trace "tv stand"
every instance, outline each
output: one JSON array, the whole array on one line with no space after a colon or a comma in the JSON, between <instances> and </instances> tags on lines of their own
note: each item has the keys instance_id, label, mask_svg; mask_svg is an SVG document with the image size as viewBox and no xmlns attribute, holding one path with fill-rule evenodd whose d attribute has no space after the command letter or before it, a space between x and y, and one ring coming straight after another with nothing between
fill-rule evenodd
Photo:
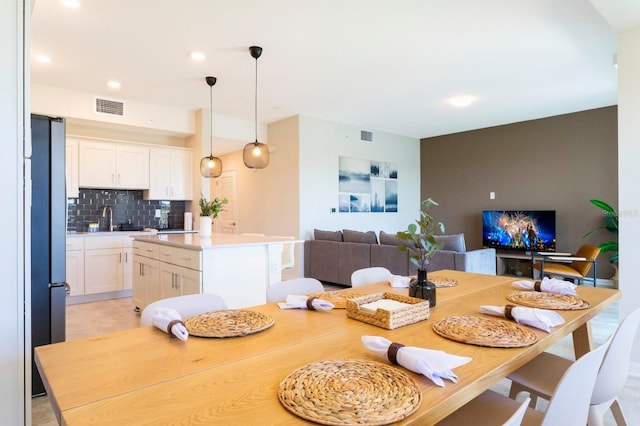
<instances>
[{"instance_id":1,"label":"tv stand","mask_svg":"<svg viewBox=\"0 0 640 426\"><path fill-rule=\"evenodd\" d=\"M528 251L524 252L496 252L496 275L510 275L527 278L533 278L533 263L537 260L541 260L541 256L536 254L536 252Z\"/></svg>"}]
</instances>

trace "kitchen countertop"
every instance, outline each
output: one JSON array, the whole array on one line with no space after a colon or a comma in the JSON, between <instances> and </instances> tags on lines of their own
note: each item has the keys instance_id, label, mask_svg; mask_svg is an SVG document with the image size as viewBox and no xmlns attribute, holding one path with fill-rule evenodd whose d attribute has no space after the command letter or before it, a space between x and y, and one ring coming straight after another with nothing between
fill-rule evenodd
<instances>
[{"instance_id":1,"label":"kitchen countertop","mask_svg":"<svg viewBox=\"0 0 640 426\"><path fill-rule=\"evenodd\" d=\"M215 234L211 237L207 238L202 238L196 233L194 234L163 234L147 236L140 235L135 237L134 240L139 241L166 245L196 250L205 250L223 247L238 246L247 246L264 245L281 244L286 242L291 243L301 243L303 240L292 240L283 238L271 237L260 237L243 235L227 234Z\"/></svg>"},{"instance_id":2,"label":"kitchen countertop","mask_svg":"<svg viewBox=\"0 0 640 426\"><path fill-rule=\"evenodd\" d=\"M119 236L151 236L157 234L157 230L148 228L142 231L116 231L108 232L110 231L90 232L80 232L72 231L66 233L67 238L80 237L99 237L112 236L114 237Z\"/></svg>"}]
</instances>

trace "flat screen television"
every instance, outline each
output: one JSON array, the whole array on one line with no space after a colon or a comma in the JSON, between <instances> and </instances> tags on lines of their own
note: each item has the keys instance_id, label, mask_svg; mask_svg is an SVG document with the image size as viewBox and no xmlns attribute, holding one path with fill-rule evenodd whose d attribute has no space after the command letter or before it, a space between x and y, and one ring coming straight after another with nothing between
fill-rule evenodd
<instances>
[{"instance_id":1,"label":"flat screen television","mask_svg":"<svg viewBox=\"0 0 640 426\"><path fill-rule=\"evenodd\" d=\"M483 247L490 247L500 250L531 251L556 251L556 210L532 210L528 211L516 210L491 210L482 212L483 230Z\"/></svg>"}]
</instances>

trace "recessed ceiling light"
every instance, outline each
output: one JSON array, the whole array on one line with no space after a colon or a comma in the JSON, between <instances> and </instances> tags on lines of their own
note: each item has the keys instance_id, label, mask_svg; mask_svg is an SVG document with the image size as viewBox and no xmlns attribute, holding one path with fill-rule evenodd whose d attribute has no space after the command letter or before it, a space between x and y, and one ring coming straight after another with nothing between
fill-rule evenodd
<instances>
[{"instance_id":1,"label":"recessed ceiling light","mask_svg":"<svg viewBox=\"0 0 640 426\"><path fill-rule=\"evenodd\" d=\"M72 8L76 8L80 7L80 1L78 0L59 0L61 4L65 6L66 7Z\"/></svg>"},{"instance_id":2,"label":"recessed ceiling light","mask_svg":"<svg viewBox=\"0 0 640 426\"><path fill-rule=\"evenodd\" d=\"M52 61L52 60L49 56L40 54L41 55L36 55L35 58L38 62L43 63L51 63Z\"/></svg>"},{"instance_id":3,"label":"recessed ceiling light","mask_svg":"<svg viewBox=\"0 0 640 426\"><path fill-rule=\"evenodd\" d=\"M449 103L457 107L462 107L470 105L474 100L475 102L475 98L470 96L457 96L459 97L450 98Z\"/></svg>"},{"instance_id":4,"label":"recessed ceiling light","mask_svg":"<svg viewBox=\"0 0 640 426\"><path fill-rule=\"evenodd\" d=\"M113 80L111 80L107 82L107 85L111 88L112 88L116 89L121 87L121 83L117 81Z\"/></svg>"},{"instance_id":5,"label":"recessed ceiling light","mask_svg":"<svg viewBox=\"0 0 640 426\"><path fill-rule=\"evenodd\" d=\"M205 55L203 52L195 51L194 51L190 53L191 60L192 59L196 61L201 61L205 59Z\"/></svg>"}]
</instances>

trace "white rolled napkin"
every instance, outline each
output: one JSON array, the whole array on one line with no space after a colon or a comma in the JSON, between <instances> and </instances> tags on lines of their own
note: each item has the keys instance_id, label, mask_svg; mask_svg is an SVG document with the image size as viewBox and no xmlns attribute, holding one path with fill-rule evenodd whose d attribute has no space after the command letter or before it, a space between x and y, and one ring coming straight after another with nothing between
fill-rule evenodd
<instances>
[{"instance_id":1,"label":"white rolled napkin","mask_svg":"<svg viewBox=\"0 0 640 426\"><path fill-rule=\"evenodd\" d=\"M551 328L564 323L564 319L556 312L549 310L511 305L499 306L484 305L480 307L480 313L492 315L514 320L519 324L523 324L543 330L550 333Z\"/></svg>"},{"instance_id":2,"label":"white rolled napkin","mask_svg":"<svg viewBox=\"0 0 640 426\"><path fill-rule=\"evenodd\" d=\"M512 285L517 288L525 290L530 290L567 295L577 296L576 289L577 285L570 282L555 278L544 277L541 281L519 280L513 282Z\"/></svg>"},{"instance_id":3,"label":"white rolled napkin","mask_svg":"<svg viewBox=\"0 0 640 426\"><path fill-rule=\"evenodd\" d=\"M410 283L411 277L398 275L390 274L388 281L392 287L403 288L408 288Z\"/></svg>"},{"instance_id":4,"label":"white rolled napkin","mask_svg":"<svg viewBox=\"0 0 640 426\"><path fill-rule=\"evenodd\" d=\"M320 299L316 297L310 297L303 295L288 295L285 302L277 303L281 309L299 309L322 310L330 310L334 308L334 306L331 302Z\"/></svg>"},{"instance_id":5,"label":"white rolled napkin","mask_svg":"<svg viewBox=\"0 0 640 426\"><path fill-rule=\"evenodd\" d=\"M452 369L470 362L472 358L448 354L442 351L413 347L407 347L397 343L393 343L388 339L378 336L362 336L362 343L369 349L383 356L393 363L425 376L441 387L445 385L443 379L447 379L456 384L458 376L453 373Z\"/></svg>"},{"instance_id":6,"label":"white rolled napkin","mask_svg":"<svg viewBox=\"0 0 640 426\"><path fill-rule=\"evenodd\" d=\"M156 312L152 318L152 322L154 326L163 331L178 338L183 341L187 340L189 334L177 310L170 308L156 307Z\"/></svg>"}]
</instances>

